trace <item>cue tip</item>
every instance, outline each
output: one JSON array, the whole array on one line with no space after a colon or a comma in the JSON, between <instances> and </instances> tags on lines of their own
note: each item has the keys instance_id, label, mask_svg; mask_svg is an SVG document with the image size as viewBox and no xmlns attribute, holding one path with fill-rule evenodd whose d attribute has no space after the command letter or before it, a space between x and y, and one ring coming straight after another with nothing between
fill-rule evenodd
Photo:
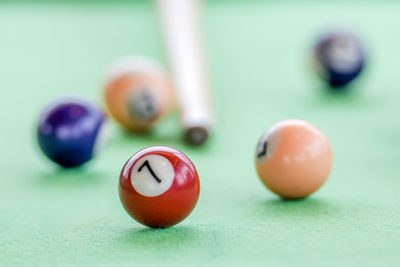
<instances>
[{"instance_id":1,"label":"cue tip","mask_svg":"<svg viewBox=\"0 0 400 267\"><path fill-rule=\"evenodd\" d=\"M192 127L185 129L184 138L187 143L194 146L199 146L205 143L208 138L209 134L209 130L205 127L201 126L195 126L193 127Z\"/></svg>"}]
</instances>

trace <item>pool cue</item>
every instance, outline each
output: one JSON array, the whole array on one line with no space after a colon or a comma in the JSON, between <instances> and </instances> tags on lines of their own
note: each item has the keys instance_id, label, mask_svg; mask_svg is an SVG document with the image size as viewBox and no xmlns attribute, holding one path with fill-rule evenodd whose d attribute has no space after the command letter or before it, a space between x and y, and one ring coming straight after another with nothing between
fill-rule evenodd
<instances>
[{"instance_id":1,"label":"pool cue","mask_svg":"<svg viewBox=\"0 0 400 267\"><path fill-rule=\"evenodd\" d=\"M185 133L185 139L189 144L196 145L201 145L207 140L212 124L212 115L211 111L208 81L206 75L200 27L200 14L201 4L199 0L156 0L159 15L168 57L177 96L177 99L181 109L181 120Z\"/></svg>"}]
</instances>

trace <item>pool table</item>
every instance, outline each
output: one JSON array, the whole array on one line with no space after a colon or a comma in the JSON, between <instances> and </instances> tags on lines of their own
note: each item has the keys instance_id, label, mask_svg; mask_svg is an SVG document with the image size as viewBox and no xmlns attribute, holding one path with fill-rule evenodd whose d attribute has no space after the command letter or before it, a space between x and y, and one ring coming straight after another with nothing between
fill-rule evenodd
<instances>
[{"instance_id":1,"label":"pool table","mask_svg":"<svg viewBox=\"0 0 400 267\"><path fill-rule=\"evenodd\" d=\"M141 54L150 56L167 65L165 53L154 7L150 1L0 1L0 115L2 128L0 186L0 266L196 266L397 266L400 260L400 86L398 81L400 49L400 5L399 1L318 1L314 0L296 1L239 1L209 0L204 3L204 30L208 69L211 81L215 125L207 143L201 147L190 147L183 142L178 112L173 112L146 135L133 135L126 132L110 119L111 131L109 141L90 163L78 169L61 169L45 158L38 146L35 132L40 112L53 99L65 93L78 94L98 105L103 106L102 87L104 71L113 60L128 54ZM199 201L193 213L178 225L165 229L152 229L141 225L130 218L121 205L118 194L119 173L127 159L138 150L151 145L168 145L183 151L194 163L198 171L201 185ZM265 129L276 122L288 118L304 119L318 126L328 137L332 145L334 160L332 172L324 186L308 198L296 201L284 201L266 189L257 177L254 158L257 141ZM356 33L365 45L368 57L366 68L361 77L344 92L331 92L312 70L311 51L316 37L329 27L341 27Z\"/></svg>"}]
</instances>

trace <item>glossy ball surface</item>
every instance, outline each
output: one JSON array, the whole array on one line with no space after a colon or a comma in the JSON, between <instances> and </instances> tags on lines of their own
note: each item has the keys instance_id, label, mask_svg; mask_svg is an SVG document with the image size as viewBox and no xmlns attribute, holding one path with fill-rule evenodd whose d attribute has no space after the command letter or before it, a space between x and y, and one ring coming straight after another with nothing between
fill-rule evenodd
<instances>
[{"instance_id":1,"label":"glossy ball surface","mask_svg":"<svg viewBox=\"0 0 400 267\"><path fill-rule=\"evenodd\" d=\"M334 89L338 89L342 88L351 82L360 74L364 67L365 63L365 54L361 42L354 36L350 34L338 32L332 32L334 33L329 33L322 37L317 43L314 49L314 63L316 70L320 77L324 80Z\"/></svg>"},{"instance_id":2,"label":"glossy ball surface","mask_svg":"<svg viewBox=\"0 0 400 267\"><path fill-rule=\"evenodd\" d=\"M94 155L103 141L104 137L106 117L102 111L89 104L84 101L78 100L66 100L56 102L51 105L42 113L38 123L37 134L39 145L41 149L47 157L62 167L77 167L89 161Z\"/></svg>"},{"instance_id":3,"label":"glossy ball surface","mask_svg":"<svg viewBox=\"0 0 400 267\"><path fill-rule=\"evenodd\" d=\"M119 193L122 204L130 216L140 223L147 226L155 228L165 228L177 224L189 215L195 207L199 196L200 185L197 172L192 162L181 152L172 148L163 146L154 146L143 149L132 156L125 164L121 172L119 182Z\"/></svg>"},{"instance_id":4,"label":"glossy ball surface","mask_svg":"<svg viewBox=\"0 0 400 267\"><path fill-rule=\"evenodd\" d=\"M154 123L167 114L174 107L174 94L171 83L165 71L157 63L150 59L144 57L134 56L131 56L120 59L111 66L106 79L104 94L105 103L109 112L116 121L122 126L129 131L135 132L148 131L154 124Z\"/></svg>"},{"instance_id":5,"label":"glossy ball surface","mask_svg":"<svg viewBox=\"0 0 400 267\"><path fill-rule=\"evenodd\" d=\"M328 177L332 166L333 157L331 147L328 140L322 132L310 123L300 120L285 120L274 125L269 128L260 139L256 151L256 169L259 177L263 184L273 192L284 198L291 199L303 198L309 195L321 187Z\"/></svg>"}]
</instances>

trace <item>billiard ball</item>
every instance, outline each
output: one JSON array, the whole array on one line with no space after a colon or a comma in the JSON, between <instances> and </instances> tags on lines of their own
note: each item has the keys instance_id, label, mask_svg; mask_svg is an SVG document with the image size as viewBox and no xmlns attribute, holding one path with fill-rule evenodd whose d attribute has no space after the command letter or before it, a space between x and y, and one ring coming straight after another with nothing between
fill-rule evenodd
<instances>
[{"instance_id":1,"label":"billiard ball","mask_svg":"<svg viewBox=\"0 0 400 267\"><path fill-rule=\"evenodd\" d=\"M119 124L129 131L136 132L141 132L149 130L157 121L168 113L174 106L175 100L170 79L164 69L156 62L147 57L139 56L129 56L117 60L110 68L106 76L104 96L106 106L109 112Z\"/></svg>"},{"instance_id":2,"label":"billiard ball","mask_svg":"<svg viewBox=\"0 0 400 267\"><path fill-rule=\"evenodd\" d=\"M48 158L63 167L77 167L89 161L97 152L99 148L104 141L107 131L106 122L106 118L103 112L97 108L82 100L78 99L64 100L56 101L45 109L41 115L38 123L37 132L38 143L41 149Z\"/></svg>"},{"instance_id":3,"label":"billiard ball","mask_svg":"<svg viewBox=\"0 0 400 267\"><path fill-rule=\"evenodd\" d=\"M300 120L284 120L272 126L262 135L257 146L255 160L257 173L263 184L273 192L286 199L296 199L306 197L318 189L325 181L328 177L332 166L332 151L328 140L322 132L310 123Z\"/></svg>"},{"instance_id":4,"label":"billiard ball","mask_svg":"<svg viewBox=\"0 0 400 267\"><path fill-rule=\"evenodd\" d=\"M119 193L122 204L130 216L140 223L147 226L155 228L165 228L177 224L190 214L197 202L199 195L200 186L197 172L192 162L181 152L169 147L161 146L153 146L144 149L133 155L125 164L121 172L119 182Z\"/></svg>"},{"instance_id":5,"label":"billiard ball","mask_svg":"<svg viewBox=\"0 0 400 267\"><path fill-rule=\"evenodd\" d=\"M365 63L365 54L361 43L355 36L348 33L340 32L330 32L322 37L316 44L314 50L314 65L319 76L330 85L330 88L337 89L343 88L356 78L360 74L364 67Z\"/></svg>"}]
</instances>

